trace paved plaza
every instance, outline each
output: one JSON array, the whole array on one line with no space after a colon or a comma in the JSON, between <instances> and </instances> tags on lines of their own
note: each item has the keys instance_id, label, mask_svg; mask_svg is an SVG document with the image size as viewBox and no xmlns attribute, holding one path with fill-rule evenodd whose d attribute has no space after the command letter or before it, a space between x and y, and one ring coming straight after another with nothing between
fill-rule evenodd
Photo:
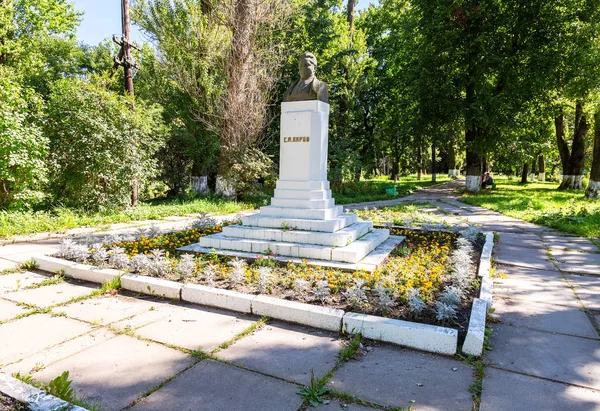
<instances>
[{"instance_id":1,"label":"paved plaza","mask_svg":"<svg viewBox=\"0 0 600 411\"><path fill-rule=\"evenodd\" d=\"M50 284L48 275L32 270L0 276L0 373L31 373L35 378L46 382L68 370L78 394L99 405L100 410L303 410L303 397L296 393L310 381L311 370L316 378L328 377L328 386L337 394L317 409L330 410L409 409L420 411L469 411L477 408L482 411L600 410L600 252L590 240L562 235L555 231L460 202L453 192L461 183L457 181L424 189L404 199L366 204L370 206L392 205L404 201L428 202L441 210L440 217L450 222L473 222L500 235L495 248L494 300L491 327L491 349L484 354L485 373L480 404L473 404L473 392L478 388L475 366L459 358L431 354L368 341L355 359L340 363L338 354L348 342L343 336L258 317L125 293L97 295L98 285L73 281ZM61 239L47 239L0 246L0 270L10 269L36 256L55 252Z\"/></svg>"}]
</instances>

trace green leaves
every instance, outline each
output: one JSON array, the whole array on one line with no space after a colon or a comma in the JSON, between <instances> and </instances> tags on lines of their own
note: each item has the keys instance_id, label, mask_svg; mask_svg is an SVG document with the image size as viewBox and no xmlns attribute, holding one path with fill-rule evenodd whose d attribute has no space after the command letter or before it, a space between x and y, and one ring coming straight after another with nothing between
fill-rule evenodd
<instances>
[{"instance_id":1,"label":"green leaves","mask_svg":"<svg viewBox=\"0 0 600 411\"><path fill-rule=\"evenodd\" d=\"M331 390L325 386L323 381L315 380L314 371L311 367L310 374L310 385L306 386L297 392L300 395L304 397L306 402L313 407L317 407L324 402L323 396L327 394Z\"/></svg>"}]
</instances>

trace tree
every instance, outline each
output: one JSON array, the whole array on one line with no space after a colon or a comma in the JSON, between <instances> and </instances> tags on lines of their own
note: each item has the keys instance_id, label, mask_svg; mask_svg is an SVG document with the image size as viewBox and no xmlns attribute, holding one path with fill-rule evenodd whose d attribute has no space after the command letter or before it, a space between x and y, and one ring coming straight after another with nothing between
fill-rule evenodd
<instances>
[{"instance_id":1,"label":"tree","mask_svg":"<svg viewBox=\"0 0 600 411\"><path fill-rule=\"evenodd\" d=\"M596 198L600 197L600 109L597 109L594 118L594 138L593 159L589 182L585 193L586 197L591 198Z\"/></svg>"}]
</instances>

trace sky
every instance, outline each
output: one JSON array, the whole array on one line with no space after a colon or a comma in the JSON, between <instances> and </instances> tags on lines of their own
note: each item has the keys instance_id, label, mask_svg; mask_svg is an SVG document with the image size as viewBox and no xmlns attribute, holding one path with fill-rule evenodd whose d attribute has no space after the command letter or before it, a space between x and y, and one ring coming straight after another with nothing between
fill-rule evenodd
<instances>
[{"instance_id":1,"label":"sky","mask_svg":"<svg viewBox=\"0 0 600 411\"><path fill-rule=\"evenodd\" d=\"M83 42L90 45L96 45L103 40L107 38L111 38L113 34L121 34L121 0L74 0L75 7L80 11L84 12L83 19L78 29L77 34L78 39ZM138 43L144 42L144 38L139 28L133 25L131 35L132 40ZM376 4L378 0L359 0L357 8L360 10L367 8L370 3Z\"/></svg>"}]
</instances>

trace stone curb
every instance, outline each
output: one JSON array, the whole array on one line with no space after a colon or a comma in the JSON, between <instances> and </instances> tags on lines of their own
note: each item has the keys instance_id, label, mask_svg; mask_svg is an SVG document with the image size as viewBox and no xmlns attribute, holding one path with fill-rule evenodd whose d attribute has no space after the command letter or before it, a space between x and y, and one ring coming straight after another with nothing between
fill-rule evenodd
<instances>
[{"instance_id":1,"label":"stone curb","mask_svg":"<svg viewBox=\"0 0 600 411\"><path fill-rule=\"evenodd\" d=\"M253 314L267 316L273 318L297 323L322 329L339 332L342 325L342 319L345 313L343 310L316 306L308 304L260 295L258 295L252 302L252 310Z\"/></svg>"},{"instance_id":2,"label":"stone curb","mask_svg":"<svg viewBox=\"0 0 600 411\"><path fill-rule=\"evenodd\" d=\"M483 352L487 313L491 307L493 298L493 281L490 276L491 263L491 259L494 243L494 234L490 232L486 234L486 241L482 251L478 272L478 276L481 277L480 297L474 299L472 307L467 334L462 348L462 352L469 355L477 356L481 356Z\"/></svg>"},{"instance_id":3,"label":"stone curb","mask_svg":"<svg viewBox=\"0 0 600 411\"><path fill-rule=\"evenodd\" d=\"M355 313L346 313L342 310L323 307L261 295L253 295L193 284L186 284L109 269L100 269L96 267L79 264L53 257L38 257L37 261L41 270L50 271L65 270L70 277L98 283L120 276L122 288L130 291L240 312L266 316L303 325L336 332L345 331L361 332L364 337L440 354L454 355L457 350L458 331L454 329L406 321Z\"/></svg>"},{"instance_id":4,"label":"stone curb","mask_svg":"<svg viewBox=\"0 0 600 411\"><path fill-rule=\"evenodd\" d=\"M484 341L487 310L487 302L478 298L474 298L466 339L462 347L462 352L469 355L478 356L482 356Z\"/></svg>"},{"instance_id":5,"label":"stone curb","mask_svg":"<svg viewBox=\"0 0 600 411\"><path fill-rule=\"evenodd\" d=\"M16 400L28 405L31 410L40 411L56 411L60 410L71 411L88 411L87 409L73 405L8 375L0 372L0 392Z\"/></svg>"},{"instance_id":6,"label":"stone curb","mask_svg":"<svg viewBox=\"0 0 600 411\"><path fill-rule=\"evenodd\" d=\"M181 299L187 302L215 307L248 314L252 313L252 304L255 296L234 291L208 287L202 285L192 284L185 284L182 289L181 294Z\"/></svg>"},{"instance_id":7,"label":"stone curb","mask_svg":"<svg viewBox=\"0 0 600 411\"><path fill-rule=\"evenodd\" d=\"M34 258L40 270L56 273L62 270L64 271L66 276L81 280L103 284L123 275L124 273L121 271L113 269L103 269L93 266L75 263L70 261L48 256L40 256Z\"/></svg>"},{"instance_id":8,"label":"stone curb","mask_svg":"<svg viewBox=\"0 0 600 411\"><path fill-rule=\"evenodd\" d=\"M145 294L153 296L157 296L172 299L181 300L181 293L183 286L183 284L172 281L134 274L126 274L121 276L121 288L131 291Z\"/></svg>"},{"instance_id":9,"label":"stone curb","mask_svg":"<svg viewBox=\"0 0 600 411\"><path fill-rule=\"evenodd\" d=\"M421 350L443 354L452 355L456 354L458 339L458 331L454 329L431 325L386 318L356 313L346 313L343 318L343 326L345 331L353 333L361 333L363 337L392 343Z\"/></svg>"}]
</instances>

